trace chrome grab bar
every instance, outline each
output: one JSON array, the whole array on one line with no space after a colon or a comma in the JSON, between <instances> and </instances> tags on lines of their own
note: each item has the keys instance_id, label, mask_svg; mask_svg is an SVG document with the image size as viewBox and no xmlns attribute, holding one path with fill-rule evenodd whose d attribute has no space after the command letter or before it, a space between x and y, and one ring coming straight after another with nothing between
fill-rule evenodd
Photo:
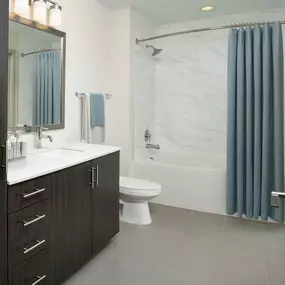
<instances>
[{"instance_id":1,"label":"chrome grab bar","mask_svg":"<svg viewBox=\"0 0 285 285\"><path fill-rule=\"evenodd\" d=\"M32 220L27 222L28 221L22 221L24 227L26 227L45 218L46 216L46 214L42 215L36 215L36 218Z\"/></svg>"},{"instance_id":2,"label":"chrome grab bar","mask_svg":"<svg viewBox=\"0 0 285 285\"><path fill-rule=\"evenodd\" d=\"M46 242L45 240L39 241L40 240L35 241L37 242L35 245L29 248L23 248L23 254L26 254L30 252Z\"/></svg>"},{"instance_id":3,"label":"chrome grab bar","mask_svg":"<svg viewBox=\"0 0 285 285\"><path fill-rule=\"evenodd\" d=\"M271 194L272 198L275 198L273 199L272 199L271 203L272 207L277 208L281 207L280 206L280 199L285 199L285 193L283 192L272 192Z\"/></svg>"},{"instance_id":4,"label":"chrome grab bar","mask_svg":"<svg viewBox=\"0 0 285 285\"><path fill-rule=\"evenodd\" d=\"M284 198L285 200L285 193L283 192L272 192L272 196L275 197L280 198Z\"/></svg>"},{"instance_id":5,"label":"chrome grab bar","mask_svg":"<svg viewBox=\"0 0 285 285\"><path fill-rule=\"evenodd\" d=\"M24 199L28 198L43 192L46 191L46 188L41 188L43 189L35 189L37 190L28 194L24 193L22 193Z\"/></svg>"},{"instance_id":6,"label":"chrome grab bar","mask_svg":"<svg viewBox=\"0 0 285 285\"><path fill-rule=\"evenodd\" d=\"M34 285L38 284L46 278L46 275L42 275L44 276L35 276L37 277L37 281L36 281L30 285Z\"/></svg>"}]
</instances>

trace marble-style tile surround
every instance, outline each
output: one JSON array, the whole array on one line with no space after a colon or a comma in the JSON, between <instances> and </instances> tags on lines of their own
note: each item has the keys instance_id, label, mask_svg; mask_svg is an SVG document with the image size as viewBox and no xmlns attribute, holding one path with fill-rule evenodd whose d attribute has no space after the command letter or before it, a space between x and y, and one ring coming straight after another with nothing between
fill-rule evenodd
<instances>
[{"instance_id":1,"label":"marble-style tile surround","mask_svg":"<svg viewBox=\"0 0 285 285\"><path fill-rule=\"evenodd\" d=\"M211 34L199 33L182 37L170 38L162 40L159 44L165 49L159 60L156 64L155 117L156 136L157 140L166 151L177 152L185 152L194 154L201 153L224 153L226 141L225 139L226 125L226 85L227 61L226 57L227 49L227 31L218 31Z\"/></svg>"}]
</instances>

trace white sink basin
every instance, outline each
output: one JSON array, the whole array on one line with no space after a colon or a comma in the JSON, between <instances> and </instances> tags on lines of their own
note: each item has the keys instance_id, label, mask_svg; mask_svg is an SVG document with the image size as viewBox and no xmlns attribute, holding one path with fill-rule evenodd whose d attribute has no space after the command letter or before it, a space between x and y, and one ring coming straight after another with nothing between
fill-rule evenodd
<instances>
[{"instance_id":1,"label":"white sink basin","mask_svg":"<svg viewBox=\"0 0 285 285\"><path fill-rule=\"evenodd\" d=\"M59 159L64 157L77 155L81 153L81 154L85 151L75 149L61 148L59 149L50 150L36 154L37 156L44 157L47 159Z\"/></svg>"},{"instance_id":2,"label":"white sink basin","mask_svg":"<svg viewBox=\"0 0 285 285\"><path fill-rule=\"evenodd\" d=\"M60 148L59 150L69 151L74 152L81 152L81 153L85 151L83 149L71 148L67 148L69 147L65 148Z\"/></svg>"}]
</instances>

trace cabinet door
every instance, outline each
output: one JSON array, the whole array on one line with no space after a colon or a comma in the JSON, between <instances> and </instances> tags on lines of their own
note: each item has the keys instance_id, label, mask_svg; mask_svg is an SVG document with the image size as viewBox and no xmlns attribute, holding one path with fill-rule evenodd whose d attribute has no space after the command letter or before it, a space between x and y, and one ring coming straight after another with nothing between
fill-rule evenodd
<instances>
[{"instance_id":1,"label":"cabinet door","mask_svg":"<svg viewBox=\"0 0 285 285\"><path fill-rule=\"evenodd\" d=\"M95 182L94 188L92 190L92 253L94 254L101 250L107 243L107 242L119 232L119 152L118 152L97 159L92 162L95 174L94 176Z\"/></svg>"},{"instance_id":2,"label":"cabinet door","mask_svg":"<svg viewBox=\"0 0 285 285\"><path fill-rule=\"evenodd\" d=\"M9 0L2 0L0 3L0 284L7 285L7 196L6 173L6 151L5 146L7 138L7 102L8 94L7 90L8 86L8 20L9 10L8 8L9 4Z\"/></svg>"},{"instance_id":3,"label":"cabinet door","mask_svg":"<svg viewBox=\"0 0 285 285\"><path fill-rule=\"evenodd\" d=\"M54 280L53 284L60 284L78 270L91 256L91 187L89 183L91 182L91 162L79 165L53 174L53 186L51 198L52 207L51 212L52 219L51 226L51 269Z\"/></svg>"}]
</instances>

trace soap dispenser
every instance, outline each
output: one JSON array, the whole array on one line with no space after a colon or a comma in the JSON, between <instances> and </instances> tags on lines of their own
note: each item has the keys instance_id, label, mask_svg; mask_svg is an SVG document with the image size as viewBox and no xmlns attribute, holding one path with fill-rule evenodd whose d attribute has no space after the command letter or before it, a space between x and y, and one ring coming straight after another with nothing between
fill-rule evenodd
<instances>
[{"instance_id":1,"label":"soap dispenser","mask_svg":"<svg viewBox=\"0 0 285 285\"><path fill-rule=\"evenodd\" d=\"M15 158L27 157L26 156L26 142L25 144L22 138L22 134L25 133L21 130L19 130L15 132L16 144L16 148L15 146L16 152Z\"/></svg>"},{"instance_id":2,"label":"soap dispenser","mask_svg":"<svg viewBox=\"0 0 285 285\"><path fill-rule=\"evenodd\" d=\"M16 139L13 132L10 131L6 134L8 135L7 146L7 159L9 160L13 159L14 155L14 146Z\"/></svg>"}]
</instances>

